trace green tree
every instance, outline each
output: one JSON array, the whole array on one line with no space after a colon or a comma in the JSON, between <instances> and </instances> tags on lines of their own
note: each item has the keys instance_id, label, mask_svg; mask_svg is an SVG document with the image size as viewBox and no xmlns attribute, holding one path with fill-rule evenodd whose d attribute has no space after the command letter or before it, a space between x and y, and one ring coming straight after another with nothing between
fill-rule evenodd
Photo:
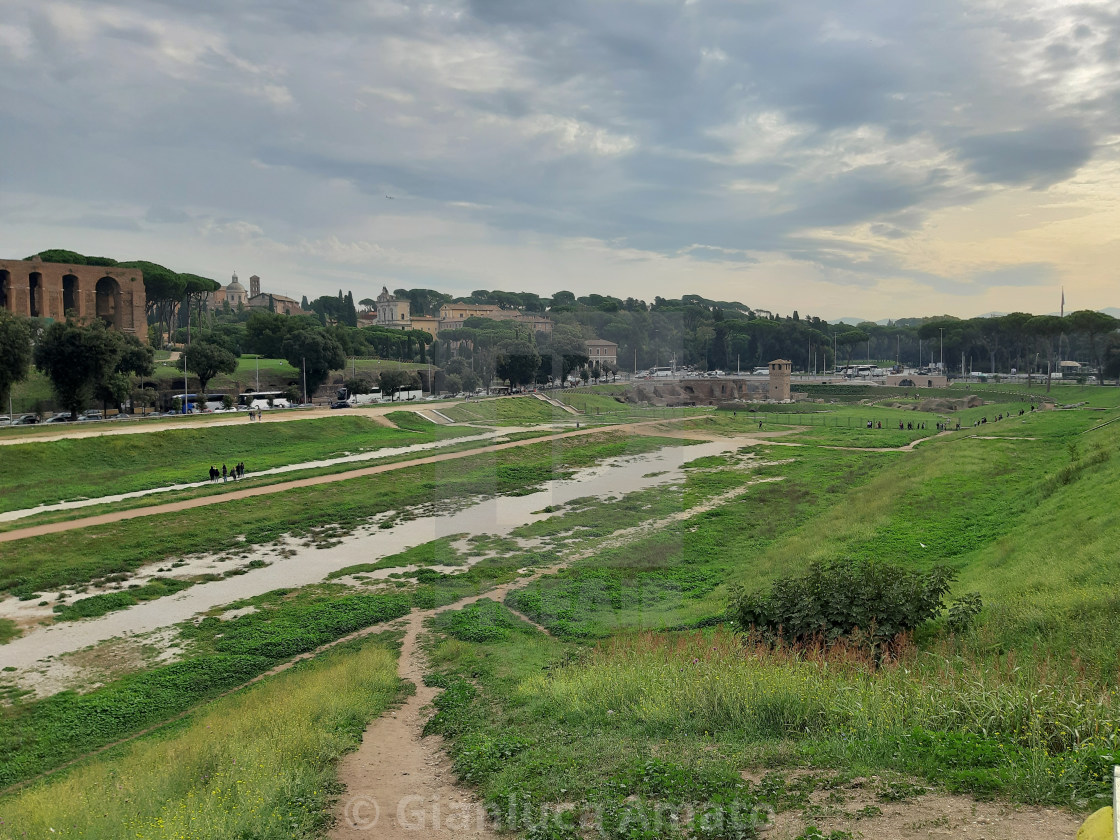
<instances>
[{"instance_id":1,"label":"green tree","mask_svg":"<svg viewBox=\"0 0 1120 840\"><path fill-rule=\"evenodd\" d=\"M0 309L0 407L7 409L10 390L13 385L26 379L29 372L32 355L30 321Z\"/></svg>"},{"instance_id":2,"label":"green tree","mask_svg":"<svg viewBox=\"0 0 1120 840\"><path fill-rule=\"evenodd\" d=\"M390 370L383 370L379 376L379 384L384 395L388 395L390 399L394 399L399 391L407 387L411 379L411 375L408 372L401 369L394 369Z\"/></svg>"},{"instance_id":3,"label":"green tree","mask_svg":"<svg viewBox=\"0 0 1120 840\"><path fill-rule=\"evenodd\" d=\"M1055 360L1055 340L1063 331L1065 327L1064 320L1057 316L1045 315L1032 317L1026 324L1026 330L1036 343L1042 346L1047 358L1048 363L1046 392L1051 390L1051 382Z\"/></svg>"},{"instance_id":4,"label":"green tree","mask_svg":"<svg viewBox=\"0 0 1120 840\"><path fill-rule=\"evenodd\" d=\"M102 372L100 379L93 383L93 395L95 400L101 402L103 409L113 405L117 408L132 396L132 375L149 376L156 368L156 353L146 344L141 344L139 338L110 330L109 334L116 346L116 360L112 367Z\"/></svg>"},{"instance_id":5,"label":"green tree","mask_svg":"<svg viewBox=\"0 0 1120 840\"><path fill-rule=\"evenodd\" d=\"M121 262L119 266L139 268L143 273L148 317L155 318L161 344L165 333L169 336L172 330L172 324L180 306L186 297L187 283L179 274L161 265L142 260Z\"/></svg>"},{"instance_id":6,"label":"green tree","mask_svg":"<svg viewBox=\"0 0 1120 840\"><path fill-rule=\"evenodd\" d=\"M55 322L46 328L34 350L34 364L51 380L53 389L59 401L71 414L71 419L76 419L78 413L90 400L94 386L112 376L121 354L121 345L116 335L109 330L99 318L85 327L72 322Z\"/></svg>"},{"instance_id":7,"label":"green tree","mask_svg":"<svg viewBox=\"0 0 1120 840\"><path fill-rule=\"evenodd\" d=\"M841 333L836 340L839 345L845 347L847 351L846 357L848 366L850 366L853 347L859 344L866 343L869 339L869 334L859 329L854 329Z\"/></svg>"},{"instance_id":8,"label":"green tree","mask_svg":"<svg viewBox=\"0 0 1120 840\"><path fill-rule=\"evenodd\" d=\"M237 357L227 349L217 344L201 340L190 345L182 355L180 367L196 375L199 380L199 388L200 400L204 400L208 383L219 373L233 374L236 370L238 365Z\"/></svg>"},{"instance_id":9,"label":"green tree","mask_svg":"<svg viewBox=\"0 0 1120 840\"><path fill-rule=\"evenodd\" d=\"M1103 383L1104 371L1103 354L1098 352L1098 338L1116 330L1118 323L1117 319L1105 313L1092 310L1081 310L1071 313L1066 319L1073 330L1085 336L1089 343L1091 360L1096 363L1098 382Z\"/></svg>"},{"instance_id":10,"label":"green tree","mask_svg":"<svg viewBox=\"0 0 1120 840\"><path fill-rule=\"evenodd\" d=\"M331 370L339 370L345 366L346 361L343 349L338 341L321 330L303 330L292 333L284 339L282 347L283 357L296 368L305 371L307 393L309 397L328 379Z\"/></svg>"},{"instance_id":11,"label":"green tree","mask_svg":"<svg viewBox=\"0 0 1120 840\"><path fill-rule=\"evenodd\" d=\"M515 340L501 343L495 358L495 365L498 376L508 381L511 387L526 385L534 381L542 359L533 346L526 341Z\"/></svg>"}]
</instances>

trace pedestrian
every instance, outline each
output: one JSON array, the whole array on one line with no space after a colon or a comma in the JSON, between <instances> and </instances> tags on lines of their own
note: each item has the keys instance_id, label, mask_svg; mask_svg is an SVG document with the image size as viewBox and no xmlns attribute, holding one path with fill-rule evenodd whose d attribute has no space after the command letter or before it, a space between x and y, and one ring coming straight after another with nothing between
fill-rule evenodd
<instances>
[{"instance_id":1,"label":"pedestrian","mask_svg":"<svg viewBox=\"0 0 1120 840\"><path fill-rule=\"evenodd\" d=\"M238 478L242 478L244 474L244 466L243 462L239 462L237 466Z\"/></svg>"},{"instance_id":2,"label":"pedestrian","mask_svg":"<svg viewBox=\"0 0 1120 840\"><path fill-rule=\"evenodd\" d=\"M211 482L215 482L217 471L213 465L209 468L209 478Z\"/></svg>"},{"instance_id":3,"label":"pedestrian","mask_svg":"<svg viewBox=\"0 0 1120 840\"><path fill-rule=\"evenodd\" d=\"M244 463L242 461L241 466L241 471L243 477L245 470L245 468Z\"/></svg>"},{"instance_id":4,"label":"pedestrian","mask_svg":"<svg viewBox=\"0 0 1120 840\"><path fill-rule=\"evenodd\" d=\"M223 483L225 483L228 475L227 467L224 463L221 472Z\"/></svg>"},{"instance_id":5,"label":"pedestrian","mask_svg":"<svg viewBox=\"0 0 1120 840\"><path fill-rule=\"evenodd\" d=\"M760 418L758 425L758 429L761 430L763 427L763 422Z\"/></svg>"}]
</instances>

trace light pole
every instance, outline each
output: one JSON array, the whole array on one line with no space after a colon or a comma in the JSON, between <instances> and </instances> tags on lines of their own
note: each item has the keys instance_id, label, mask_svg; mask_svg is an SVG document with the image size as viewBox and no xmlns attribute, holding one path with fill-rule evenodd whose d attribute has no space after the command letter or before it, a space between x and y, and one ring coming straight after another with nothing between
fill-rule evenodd
<instances>
[{"instance_id":1,"label":"light pole","mask_svg":"<svg viewBox=\"0 0 1120 840\"><path fill-rule=\"evenodd\" d=\"M187 314L187 341L183 352L182 359L184 371L184 390L182 412L184 415L188 413L187 378L188 371L187 366L187 352L189 351L190 337L190 314L188 305ZM185 300L185 304L189 303L189 300Z\"/></svg>"},{"instance_id":2,"label":"light pole","mask_svg":"<svg viewBox=\"0 0 1120 840\"><path fill-rule=\"evenodd\" d=\"M944 364L943 341L943 335L944 329L939 327L940 337L940 372L944 375Z\"/></svg>"}]
</instances>

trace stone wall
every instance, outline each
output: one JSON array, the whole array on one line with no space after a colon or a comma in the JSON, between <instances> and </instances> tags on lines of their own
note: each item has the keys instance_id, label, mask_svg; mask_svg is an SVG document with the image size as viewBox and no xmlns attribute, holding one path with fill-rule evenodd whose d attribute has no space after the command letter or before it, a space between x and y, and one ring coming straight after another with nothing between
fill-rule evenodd
<instances>
[{"instance_id":1,"label":"stone wall","mask_svg":"<svg viewBox=\"0 0 1120 840\"><path fill-rule=\"evenodd\" d=\"M118 330L134 335L142 342L147 343L146 297L142 271L136 268L77 266L60 263L48 263L37 260L0 260L0 307L19 315L64 320L70 311L83 321L99 317Z\"/></svg>"}]
</instances>

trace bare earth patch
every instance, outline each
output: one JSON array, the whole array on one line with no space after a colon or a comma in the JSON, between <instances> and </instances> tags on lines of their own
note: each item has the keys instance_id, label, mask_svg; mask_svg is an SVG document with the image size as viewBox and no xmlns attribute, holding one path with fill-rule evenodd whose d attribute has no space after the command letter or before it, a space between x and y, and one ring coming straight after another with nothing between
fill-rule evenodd
<instances>
[{"instance_id":1,"label":"bare earth patch","mask_svg":"<svg viewBox=\"0 0 1120 840\"><path fill-rule=\"evenodd\" d=\"M1055 808L1035 806L1015 806L999 801L978 802L969 797L939 793L912 782L905 783L927 791L900 801L884 801L885 783L877 777L853 779L849 782L814 791L809 797L811 805L803 810L792 810L775 815L765 840L791 840L802 834L809 825L816 826L826 836L833 831L848 831L853 837L868 840L942 840L946 838L971 838L975 840L1058 840L1075 838L1080 820L1073 815ZM796 770L782 772L787 779L803 778L808 775L827 776L813 771ZM745 780L758 784L768 771L755 770L742 773Z\"/></svg>"}]
</instances>

